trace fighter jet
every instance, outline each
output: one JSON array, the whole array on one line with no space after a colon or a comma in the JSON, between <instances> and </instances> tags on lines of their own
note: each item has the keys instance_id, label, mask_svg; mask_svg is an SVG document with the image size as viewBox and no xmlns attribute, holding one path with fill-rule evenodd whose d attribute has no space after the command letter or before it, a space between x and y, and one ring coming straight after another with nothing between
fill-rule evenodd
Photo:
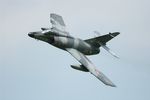
<instances>
[{"instance_id":1,"label":"fighter jet","mask_svg":"<svg viewBox=\"0 0 150 100\"><path fill-rule=\"evenodd\" d=\"M87 57L89 55L95 55L100 53L100 47L102 47L115 57L119 58L106 46L106 44L107 42L119 34L121 33L117 32L111 33L108 34L95 37L89 39L83 40L79 38L76 38L70 35L68 31L66 31L66 26L64 22L62 17L59 15L53 13L51 14L50 15L50 21L52 25L52 27L50 28L41 28L41 31L33 32L29 32L28 35L29 37L46 42L56 47L66 51L69 53L77 60L82 64L80 65L71 65L72 68L85 72L89 72L97 78L106 85L113 87L116 87L116 85L107 78L102 72L98 70L95 66Z\"/></svg>"}]
</instances>

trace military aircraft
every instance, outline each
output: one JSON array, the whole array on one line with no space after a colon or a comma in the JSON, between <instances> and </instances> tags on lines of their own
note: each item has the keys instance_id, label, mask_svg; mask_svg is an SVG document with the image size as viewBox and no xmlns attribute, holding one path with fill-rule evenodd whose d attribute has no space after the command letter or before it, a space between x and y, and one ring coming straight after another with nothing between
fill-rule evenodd
<instances>
[{"instance_id":1,"label":"military aircraft","mask_svg":"<svg viewBox=\"0 0 150 100\"><path fill-rule=\"evenodd\" d=\"M50 21L52 25L52 27L50 28L41 28L41 31L33 32L29 32L28 35L29 36L32 38L34 38L48 43L56 47L66 51L70 53L73 57L81 63L81 65L71 65L72 68L85 72L89 72L92 74L105 84L112 87L116 87L116 85L111 82L103 73L98 70L95 66L86 56L87 55L95 55L99 53L100 53L100 47L102 47L115 57L119 58L106 46L106 44L107 42L119 34L121 33L117 32L111 33L105 35L99 36L85 40L79 39L81 38L76 38L70 35L68 31L65 30L66 26L64 22L62 17L59 15L53 13L51 14L50 15Z\"/></svg>"}]
</instances>

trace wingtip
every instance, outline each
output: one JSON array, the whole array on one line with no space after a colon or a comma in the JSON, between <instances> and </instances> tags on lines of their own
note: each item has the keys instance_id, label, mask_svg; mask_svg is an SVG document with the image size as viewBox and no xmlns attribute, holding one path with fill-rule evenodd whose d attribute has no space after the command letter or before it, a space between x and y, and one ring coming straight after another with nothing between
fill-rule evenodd
<instances>
[{"instance_id":1,"label":"wingtip","mask_svg":"<svg viewBox=\"0 0 150 100\"><path fill-rule=\"evenodd\" d=\"M118 56L114 55L115 58L120 59Z\"/></svg>"},{"instance_id":2,"label":"wingtip","mask_svg":"<svg viewBox=\"0 0 150 100\"><path fill-rule=\"evenodd\" d=\"M118 87L116 85L109 80L109 82L105 83L104 84L111 87Z\"/></svg>"},{"instance_id":3,"label":"wingtip","mask_svg":"<svg viewBox=\"0 0 150 100\"><path fill-rule=\"evenodd\" d=\"M109 84L109 86L114 87L118 87L114 84Z\"/></svg>"}]
</instances>

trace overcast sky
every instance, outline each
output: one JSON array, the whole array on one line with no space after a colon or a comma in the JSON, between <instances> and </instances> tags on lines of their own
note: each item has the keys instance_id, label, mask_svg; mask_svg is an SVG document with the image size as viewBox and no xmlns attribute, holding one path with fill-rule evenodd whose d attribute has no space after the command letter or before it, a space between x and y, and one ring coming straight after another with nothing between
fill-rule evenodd
<instances>
[{"instance_id":1,"label":"overcast sky","mask_svg":"<svg viewBox=\"0 0 150 100\"><path fill-rule=\"evenodd\" d=\"M0 0L0 72L0 100L97 100L150 100L150 5L150 0ZM81 72L73 69L69 66L72 64L79 64L69 53L58 49L46 43L32 39L27 34L32 31L39 31L41 27L51 27L49 16L51 12L59 14L63 17L69 31L72 35L83 39L92 38L96 35L92 32L96 30L102 34L106 34L109 32L114 32L119 31L121 34L109 42L108 45L121 59L117 59L113 57L101 48L101 53L98 55L89 57L96 66L100 70L116 84L118 88L114 88L106 86L92 75L88 73Z\"/></svg>"}]
</instances>

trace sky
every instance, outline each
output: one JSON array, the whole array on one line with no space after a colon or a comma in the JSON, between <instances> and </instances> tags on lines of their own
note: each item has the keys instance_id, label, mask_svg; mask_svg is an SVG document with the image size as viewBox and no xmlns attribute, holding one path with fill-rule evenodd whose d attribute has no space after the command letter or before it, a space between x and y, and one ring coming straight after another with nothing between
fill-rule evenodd
<instances>
[{"instance_id":1,"label":"sky","mask_svg":"<svg viewBox=\"0 0 150 100\"><path fill-rule=\"evenodd\" d=\"M150 27L150 1L148 0L41 0L0 0L0 72L0 100L48 100L52 99L57 100L97 100L146 100L150 100L150 60L149 62L150 54ZM106 34L110 32L120 32L121 34L106 44L121 58L117 59L113 57L101 48L101 53L98 55L90 56L89 58L97 67L102 72L118 86L114 88L105 85L89 73L86 73L72 69L69 65L74 64L79 64L70 54L41 41L37 41L27 36L28 32L39 31L41 27L51 27L50 20L50 13L56 13L62 15L67 26L67 29L73 36L84 39L92 38L96 35L92 31L98 31L102 34Z\"/></svg>"}]
</instances>

